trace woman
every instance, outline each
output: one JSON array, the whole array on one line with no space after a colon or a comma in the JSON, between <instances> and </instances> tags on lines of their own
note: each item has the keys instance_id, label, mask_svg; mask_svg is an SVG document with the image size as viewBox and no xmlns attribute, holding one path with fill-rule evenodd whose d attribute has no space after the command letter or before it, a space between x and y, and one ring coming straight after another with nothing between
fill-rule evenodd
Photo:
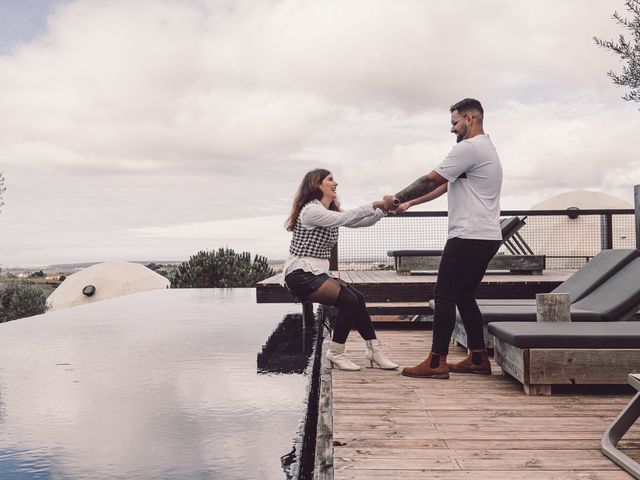
<instances>
[{"instance_id":1,"label":"woman","mask_svg":"<svg viewBox=\"0 0 640 480\"><path fill-rule=\"evenodd\" d=\"M338 307L339 311L335 322L331 345L326 355L332 366L344 370L360 370L359 366L349 360L344 354L345 342L353 324L366 342L366 359L368 367L377 366L384 369L395 369L399 366L387 359L377 338L362 294L356 289L342 281L329 276L329 260L331 251L338 239L339 226L360 227L373 225L385 214L381 209L383 202L379 201L346 211L341 211L336 200L336 183L328 169L317 169L307 173L304 177L294 200L292 211L286 223L286 229L293 232L290 248L290 254L284 267L284 282L292 294L302 301L309 301Z\"/></svg>"}]
</instances>

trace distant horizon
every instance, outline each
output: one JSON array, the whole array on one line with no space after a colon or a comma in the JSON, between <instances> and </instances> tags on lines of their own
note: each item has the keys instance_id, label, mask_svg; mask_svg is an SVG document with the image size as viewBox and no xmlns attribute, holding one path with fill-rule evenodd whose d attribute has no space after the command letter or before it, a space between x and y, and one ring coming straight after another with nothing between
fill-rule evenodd
<instances>
[{"instance_id":1,"label":"distant horizon","mask_svg":"<svg viewBox=\"0 0 640 480\"><path fill-rule=\"evenodd\" d=\"M14 270L35 270L46 269L83 268L101 263L109 262L107 261L98 261L90 262L72 262L45 264L6 265L0 265L0 274L5 271ZM187 259L183 260L120 260L123 261L146 265L153 263L157 264L172 265L179 265L189 260ZM276 265L285 263L287 259L267 259L269 265ZM118 260L109 260L113 262Z\"/></svg>"}]
</instances>

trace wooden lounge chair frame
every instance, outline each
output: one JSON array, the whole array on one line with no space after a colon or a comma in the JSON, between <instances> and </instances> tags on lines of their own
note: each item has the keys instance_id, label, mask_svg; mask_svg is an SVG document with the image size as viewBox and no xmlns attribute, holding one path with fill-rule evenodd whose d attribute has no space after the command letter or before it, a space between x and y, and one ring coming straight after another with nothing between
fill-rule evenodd
<instances>
[{"instance_id":1,"label":"wooden lounge chair frame","mask_svg":"<svg viewBox=\"0 0 640 480\"><path fill-rule=\"evenodd\" d=\"M522 383L524 392L528 395L552 395L552 385L595 384L620 385L627 383L626 374L620 373L640 364L640 349L567 349L519 348L495 338L494 352L497 363L504 371Z\"/></svg>"},{"instance_id":2,"label":"wooden lounge chair frame","mask_svg":"<svg viewBox=\"0 0 640 480\"><path fill-rule=\"evenodd\" d=\"M622 385L627 383L627 372L632 371L640 364L640 345L638 341L639 325L636 329L635 322L581 323L551 322L502 322L489 325L489 332L495 335L495 359L502 370L522 383L524 391L527 395L551 395L553 385L597 384L602 385ZM618 344L626 348L617 348ZM554 340L563 337L561 341Z\"/></svg>"}]
</instances>

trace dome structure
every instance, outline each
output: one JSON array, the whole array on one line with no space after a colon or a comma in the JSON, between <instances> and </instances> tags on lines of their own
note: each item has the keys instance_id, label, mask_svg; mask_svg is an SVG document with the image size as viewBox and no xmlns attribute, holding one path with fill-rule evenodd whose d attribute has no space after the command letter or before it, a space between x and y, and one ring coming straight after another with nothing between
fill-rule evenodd
<instances>
[{"instance_id":1,"label":"dome structure","mask_svg":"<svg viewBox=\"0 0 640 480\"><path fill-rule=\"evenodd\" d=\"M589 209L624 209L633 208L633 205L626 201L606 193L580 189L562 193L543 201L531 207L534 210L557 210L570 208Z\"/></svg>"},{"instance_id":2,"label":"dome structure","mask_svg":"<svg viewBox=\"0 0 640 480\"><path fill-rule=\"evenodd\" d=\"M605 193L586 190L574 190L559 194L532 206L532 210L560 210L567 211L566 215L543 216L531 215L526 220L527 226L521 230L521 234L536 254L547 256L547 268L579 268L585 261L594 256L611 242L614 248L635 248L635 229L633 217L628 215L612 215L612 237L610 241L607 237L604 215L592 215L580 214L580 210L613 210L634 208L629 202Z\"/></svg>"},{"instance_id":3,"label":"dome structure","mask_svg":"<svg viewBox=\"0 0 640 480\"><path fill-rule=\"evenodd\" d=\"M90 266L75 273L66 278L47 299L47 303L51 311L90 303L120 296L149 290L169 288L170 284L168 279L141 264L121 261L107 262Z\"/></svg>"}]
</instances>

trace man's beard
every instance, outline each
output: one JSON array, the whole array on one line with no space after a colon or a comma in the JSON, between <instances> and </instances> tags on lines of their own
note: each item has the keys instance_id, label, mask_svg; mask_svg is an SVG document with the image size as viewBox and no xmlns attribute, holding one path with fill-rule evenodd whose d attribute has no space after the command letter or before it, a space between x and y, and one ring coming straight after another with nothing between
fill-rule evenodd
<instances>
[{"instance_id":1,"label":"man's beard","mask_svg":"<svg viewBox=\"0 0 640 480\"><path fill-rule=\"evenodd\" d=\"M465 127L464 130L459 131L456 138L457 142L458 143L459 143L463 140L464 140L468 130L465 125Z\"/></svg>"}]
</instances>

